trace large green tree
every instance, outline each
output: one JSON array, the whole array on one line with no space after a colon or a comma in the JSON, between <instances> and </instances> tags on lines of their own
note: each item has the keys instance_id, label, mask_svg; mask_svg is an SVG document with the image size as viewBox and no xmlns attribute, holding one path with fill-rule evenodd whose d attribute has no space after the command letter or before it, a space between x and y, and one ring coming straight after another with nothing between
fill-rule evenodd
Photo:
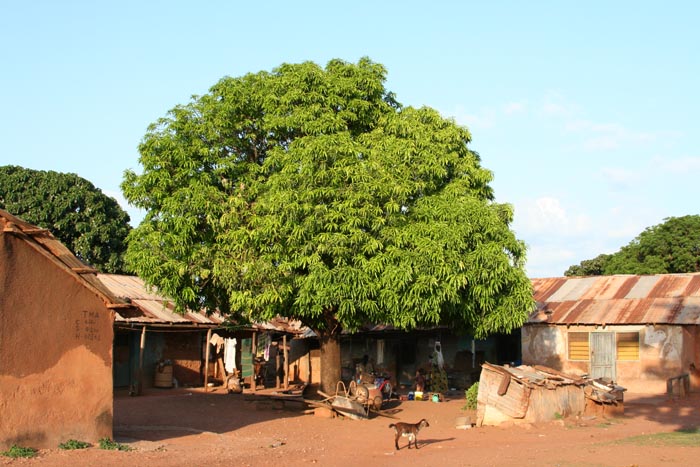
<instances>
[{"instance_id":1,"label":"large green tree","mask_svg":"<svg viewBox=\"0 0 700 467\"><path fill-rule=\"evenodd\" d=\"M604 275L605 268L612 255L607 254L601 254L594 258L582 261L577 265L572 265L564 272L565 276L587 276Z\"/></svg>"},{"instance_id":2,"label":"large green tree","mask_svg":"<svg viewBox=\"0 0 700 467\"><path fill-rule=\"evenodd\" d=\"M126 250L126 238L131 228L128 215L113 198L107 196L91 183L75 174L50 171L33 170L17 166L0 166L0 207L30 223L48 229L80 259L100 271L108 273L124 273L124 254Z\"/></svg>"},{"instance_id":3,"label":"large green tree","mask_svg":"<svg viewBox=\"0 0 700 467\"><path fill-rule=\"evenodd\" d=\"M663 223L647 228L628 244L612 255L600 255L592 260L584 260L577 266L571 266L564 274L569 276L628 274L656 274L700 272L700 215L689 215L680 217L672 217L665 219Z\"/></svg>"},{"instance_id":4,"label":"large green tree","mask_svg":"<svg viewBox=\"0 0 700 467\"><path fill-rule=\"evenodd\" d=\"M468 148L470 132L428 108L402 107L385 88L385 67L363 58L356 64L333 59L323 68L313 63L285 64L272 71L219 80L208 93L176 107L150 127L139 148L142 174L127 170L122 187L128 201L146 211L145 220L132 232L126 261L144 279L184 305L214 309L253 320L264 320L280 315L299 320L316 332L321 342L322 386L332 389L340 376L339 335L343 329L353 330L365 323L384 323L407 329L423 325L447 324L480 337L497 332L507 332L522 325L533 306L531 285L523 269L526 249L509 228L513 212L509 205L495 203L491 187L492 173L481 166L480 157Z\"/></svg>"}]
</instances>

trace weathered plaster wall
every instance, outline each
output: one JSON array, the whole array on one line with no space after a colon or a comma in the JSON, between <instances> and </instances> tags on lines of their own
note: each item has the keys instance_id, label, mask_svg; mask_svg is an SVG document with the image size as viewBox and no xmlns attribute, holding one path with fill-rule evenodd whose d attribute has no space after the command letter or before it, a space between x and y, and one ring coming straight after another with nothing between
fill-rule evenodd
<instances>
[{"instance_id":1,"label":"weathered plaster wall","mask_svg":"<svg viewBox=\"0 0 700 467\"><path fill-rule=\"evenodd\" d=\"M314 362L312 355L312 339L289 339L288 342L290 349L288 353L289 361L290 381L302 381L308 384L320 383L320 375L318 369L319 361Z\"/></svg>"},{"instance_id":2,"label":"weathered plaster wall","mask_svg":"<svg viewBox=\"0 0 700 467\"><path fill-rule=\"evenodd\" d=\"M684 329L684 343L686 344L684 348L684 364L690 376L691 391L700 391L700 328L697 326L689 326Z\"/></svg>"},{"instance_id":3,"label":"weathered plaster wall","mask_svg":"<svg viewBox=\"0 0 700 467\"><path fill-rule=\"evenodd\" d=\"M565 367L563 360L566 356L566 342L562 335L560 328L552 326L536 326L532 325L523 327L521 335L522 341L522 354L523 364L530 365L538 364L561 370Z\"/></svg>"},{"instance_id":4,"label":"weathered plaster wall","mask_svg":"<svg viewBox=\"0 0 700 467\"><path fill-rule=\"evenodd\" d=\"M618 362L618 370L625 379L631 381L628 383L630 391L661 393L666 392L666 379L678 375L684 371L684 347L683 330L682 326L657 325L639 326L640 338L640 364L635 366L635 362ZM620 379L620 384L625 385Z\"/></svg>"},{"instance_id":5,"label":"weathered plaster wall","mask_svg":"<svg viewBox=\"0 0 700 467\"><path fill-rule=\"evenodd\" d=\"M162 358L171 360L173 364L173 376L181 386L200 386L203 382L203 365L204 357L201 353L207 333L197 332L179 332L175 333L163 333L164 346L162 352Z\"/></svg>"},{"instance_id":6,"label":"weathered plaster wall","mask_svg":"<svg viewBox=\"0 0 700 467\"><path fill-rule=\"evenodd\" d=\"M584 332L606 331L611 332L640 332L639 360L631 361L616 361L617 383L625 387L632 392L656 394L665 392L667 379L689 370L689 365L697 356L697 346L694 336L695 332L684 331L681 326L653 325L608 326L604 328L593 326L551 326L529 325L522 329L523 363L530 365L536 364L543 365L574 374L588 373L590 370L589 361L568 361L568 343L567 336L569 331Z\"/></svg>"},{"instance_id":7,"label":"weathered plaster wall","mask_svg":"<svg viewBox=\"0 0 700 467\"><path fill-rule=\"evenodd\" d=\"M96 294L82 285L79 278L75 277L13 234L0 232L0 448L4 449L14 444L39 448L55 448L57 444L72 438L94 443L103 437L112 437L113 398L112 393L112 313Z\"/></svg>"}]
</instances>

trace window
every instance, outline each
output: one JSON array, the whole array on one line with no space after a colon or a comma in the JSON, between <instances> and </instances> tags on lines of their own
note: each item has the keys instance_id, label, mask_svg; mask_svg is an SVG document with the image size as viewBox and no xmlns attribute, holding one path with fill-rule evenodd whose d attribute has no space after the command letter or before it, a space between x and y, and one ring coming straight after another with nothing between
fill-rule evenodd
<instances>
[{"instance_id":1,"label":"window","mask_svg":"<svg viewBox=\"0 0 700 467\"><path fill-rule=\"evenodd\" d=\"M629 361L634 360L639 360L639 332L623 332L621 333L617 333L617 360Z\"/></svg>"},{"instance_id":2,"label":"window","mask_svg":"<svg viewBox=\"0 0 700 467\"><path fill-rule=\"evenodd\" d=\"M639 360L639 332L620 332L616 334L616 360L621 361L635 361ZM568 360L588 361L590 358L589 332L568 332Z\"/></svg>"},{"instance_id":3,"label":"window","mask_svg":"<svg viewBox=\"0 0 700 467\"><path fill-rule=\"evenodd\" d=\"M589 360L589 332L568 332L568 356L569 360L581 360L585 361Z\"/></svg>"}]
</instances>

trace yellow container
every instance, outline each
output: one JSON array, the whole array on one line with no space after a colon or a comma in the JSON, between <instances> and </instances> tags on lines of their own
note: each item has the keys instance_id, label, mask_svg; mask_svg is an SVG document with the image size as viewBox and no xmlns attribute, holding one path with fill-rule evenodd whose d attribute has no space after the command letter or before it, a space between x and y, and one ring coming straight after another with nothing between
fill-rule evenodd
<instances>
[{"instance_id":1,"label":"yellow container","mask_svg":"<svg viewBox=\"0 0 700 467\"><path fill-rule=\"evenodd\" d=\"M415 401L416 400L423 400L423 392L421 391L416 391L414 394Z\"/></svg>"}]
</instances>

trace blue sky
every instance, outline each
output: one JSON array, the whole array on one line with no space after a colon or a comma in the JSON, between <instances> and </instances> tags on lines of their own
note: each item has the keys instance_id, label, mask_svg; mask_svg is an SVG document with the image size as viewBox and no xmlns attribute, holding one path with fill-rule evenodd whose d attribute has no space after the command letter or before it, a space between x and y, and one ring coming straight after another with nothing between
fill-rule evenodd
<instances>
[{"instance_id":1,"label":"blue sky","mask_svg":"<svg viewBox=\"0 0 700 467\"><path fill-rule=\"evenodd\" d=\"M0 115L0 165L12 164L35 169L77 173L119 201L137 223L143 215L125 204L119 187L125 169L140 170L137 147L148 126L177 104L187 103L193 94L203 94L222 77L272 69L284 62L314 61L324 66L332 57L354 62L365 55L388 68L387 86L404 105L429 106L471 129L472 149L480 153L483 165L494 172L493 186L498 200L515 206L514 232L529 245L527 272L532 277L558 277L572 264L620 249L641 232L669 217L699 213L700 151L697 144L700 102L700 2L595 1L583 2L546 1L436 2L391 1L315 2L44 1L22 2L0 1L0 95L4 110Z\"/></svg>"}]
</instances>

